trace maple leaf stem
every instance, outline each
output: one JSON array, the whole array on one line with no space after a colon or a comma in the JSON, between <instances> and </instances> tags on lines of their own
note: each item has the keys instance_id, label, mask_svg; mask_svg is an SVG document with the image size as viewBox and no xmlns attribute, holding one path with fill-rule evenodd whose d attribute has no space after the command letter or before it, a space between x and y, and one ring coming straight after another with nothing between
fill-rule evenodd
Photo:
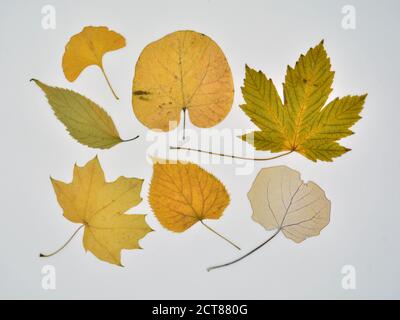
<instances>
[{"instance_id":1,"label":"maple leaf stem","mask_svg":"<svg viewBox=\"0 0 400 320\"><path fill-rule=\"evenodd\" d=\"M201 220L200 219L201 224L207 228L209 230L218 236L226 241L233 246L239 250L241 250L241 248L225 237L213 229Z\"/></svg>"},{"instance_id":2,"label":"maple leaf stem","mask_svg":"<svg viewBox=\"0 0 400 320\"><path fill-rule=\"evenodd\" d=\"M123 142L127 142L135 140L140 137L138 136L140 135L138 135L134 137L129 139L123 140L121 141Z\"/></svg>"},{"instance_id":3,"label":"maple leaf stem","mask_svg":"<svg viewBox=\"0 0 400 320\"><path fill-rule=\"evenodd\" d=\"M63 245L57 250L49 254L43 254L41 253L40 252L39 257L50 257L56 254L66 247L69 243L75 236L80 230L80 229L84 227L84 224L82 224L82 225L78 227L68 240L67 240L65 244Z\"/></svg>"},{"instance_id":4,"label":"maple leaf stem","mask_svg":"<svg viewBox=\"0 0 400 320\"><path fill-rule=\"evenodd\" d=\"M247 257L265 245L270 241L276 236L278 235L281 230L281 228L279 228L274 234L258 246L244 255L230 262L223 264L214 266L207 268L207 271L209 271L220 268L228 266L238 262Z\"/></svg>"},{"instance_id":5,"label":"maple leaf stem","mask_svg":"<svg viewBox=\"0 0 400 320\"><path fill-rule=\"evenodd\" d=\"M103 67L104 66L100 66L100 68L103 74L108 85L112 92L112 93L117 100L119 100L119 98L116 94L112 87L110 82L107 76Z\"/></svg>"},{"instance_id":6,"label":"maple leaf stem","mask_svg":"<svg viewBox=\"0 0 400 320\"><path fill-rule=\"evenodd\" d=\"M182 150L193 151L201 153L206 153L211 155L215 155L219 156L228 157L235 159L249 160L258 161L264 161L276 159L290 154L295 150L291 150L285 153L276 156L264 158L256 158L237 156L233 155L229 155L221 153L217 153L209 151L184 147L174 146L170 146L171 151L172 150Z\"/></svg>"}]
</instances>

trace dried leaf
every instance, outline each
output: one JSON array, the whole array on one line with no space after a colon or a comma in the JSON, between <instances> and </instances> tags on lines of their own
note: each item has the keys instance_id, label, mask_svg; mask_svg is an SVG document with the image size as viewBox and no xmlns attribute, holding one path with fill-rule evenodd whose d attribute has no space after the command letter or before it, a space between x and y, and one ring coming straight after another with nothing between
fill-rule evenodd
<instances>
[{"instance_id":1,"label":"dried leaf","mask_svg":"<svg viewBox=\"0 0 400 320\"><path fill-rule=\"evenodd\" d=\"M294 68L288 66L284 86L284 102L283 104L272 81L265 76L261 71L256 71L246 66L246 77L241 91L247 104L241 105L242 110L248 115L253 123L262 130L241 136L242 139L254 145L257 150L268 150L272 152L291 151L296 151L313 161L319 160L330 161L350 150L340 145L336 141L354 133L349 128L355 124L360 118L360 114L367 95L357 96L347 96L343 98L336 98L325 106L332 88L334 73L331 69L330 61L322 42L315 47L310 49L306 55L301 55Z\"/></svg>"},{"instance_id":2,"label":"dried leaf","mask_svg":"<svg viewBox=\"0 0 400 320\"><path fill-rule=\"evenodd\" d=\"M238 262L244 259L268 243L281 232L288 238L297 243L299 243L310 237L319 235L321 230L329 223L330 217L331 203L326 197L324 192L318 185L313 182L304 183L300 177L300 173L285 166L276 166L278 167L264 168L259 172L248 194L253 211L252 219L261 225L267 230L276 230L275 233L254 249L242 256L230 262L214 266L207 269L208 271L219 268L228 266Z\"/></svg>"},{"instance_id":3,"label":"dried leaf","mask_svg":"<svg viewBox=\"0 0 400 320\"><path fill-rule=\"evenodd\" d=\"M86 145L93 148L107 149L112 147L121 142L128 141L121 139L113 121L106 111L92 101L82 95L71 90L49 86L43 83L38 80L32 79L43 91L56 116L65 126L72 137L82 144Z\"/></svg>"},{"instance_id":4,"label":"dried leaf","mask_svg":"<svg viewBox=\"0 0 400 320\"><path fill-rule=\"evenodd\" d=\"M138 241L152 230L145 221L145 215L141 214L130 215L124 214L127 210L139 204L142 200L140 193L143 181L142 179L120 177L113 182L106 182L103 171L97 157L81 167L75 165L72 183L66 183L57 180L51 179L59 204L63 208L65 217L72 222L82 224L84 228L83 244L86 251L91 251L98 259L121 266L121 249L140 249Z\"/></svg>"},{"instance_id":5,"label":"dried leaf","mask_svg":"<svg viewBox=\"0 0 400 320\"><path fill-rule=\"evenodd\" d=\"M178 232L183 232L199 221L207 228L238 248L238 247L205 224L203 220L208 219L219 219L228 205L230 200L227 192L223 184L214 176L197 165L192 163L173 162L166 160L155 160L153 167L153 175L150 187L149 200L150 205L155 215L163 227L171 231Z\"/></svg>"},{"instance_id":6,"label":"dried leaf","mask_svg":"<svg viewBox=\"0 0 400 320\"><path fill-rule=\"evenodd\" d=\"M330 213L330 202L326 197L324 192L318 185L313 182L304 183L300 177L300 173L285 166L279 166L277 167L265 168L260 171L255 180L248 194L253 211L252 219L262 225L267 230L281 230L286 237L298 243L304 241L306 238L319 235L320 231L329 223Z\"/></svg>"},{"instance_id":7,"label":"dried leaf","mask_svg":"<svg viewBox=\"0 0 400 320\"><path fill-rule=\"evenodd\" d=\"M224 119L231 109L234 91L231 70L222 51L214 41L205 35L192 31L177 31L166 36L159 40L149 44L142 52L136 65L133 87L132 101L134 113L141 123L151 129L159 129L163 131L173 130L179 122L182 110L187 110L191 121L196 127L206 128L214 126Z\"/></svg>"},{"instance_id":8,"label":"dried leaf","mask_svg":"<svg viewBox=\"0 0 400 320\"><path fill-rule=\"evenodd\" d=\"M122 35L110 30L106 27L102 26L99 27L87 26L79 33L71 37L65 48L65 50L62 61L62 65L65 77L71 82L75 81L82 71L88 66L95 65L100 68L114 96L118 99L112 87L104 70L102 61L105 53L125 47L126 44L125 39Z\"/></svg>"}]
</instances>

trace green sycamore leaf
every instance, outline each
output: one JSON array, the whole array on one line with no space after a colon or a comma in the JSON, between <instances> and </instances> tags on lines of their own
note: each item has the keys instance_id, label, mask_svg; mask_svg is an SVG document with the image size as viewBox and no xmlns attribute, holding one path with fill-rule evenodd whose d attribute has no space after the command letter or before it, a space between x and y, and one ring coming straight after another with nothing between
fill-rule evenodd
<instances>
[{"instance_id":1,"label":"green sycamore leaf","mask_svg":"<svg viewBox=\"0 0 400 320\"><path fill-rule=\"evenodd\" d=\"M295 151L314 161L318 160L331 161L350 150L338 144L337 140L353 134L350 129L359 119L367 94L360 96L346 96L342 98L336 98L325 106L332 89L334 73L331 69L330 60L321 41L316 47L310 49L305 55L301 55L294 68L288 66L284 85L284 103L281 99L271 79L267 78L262 72L252 69L246 65L246 75L242 92L246 104L239 106L249 116L251 120L260 130L241 136L243 140L249 142L258 150L268 150L272 152Z\"/></svg>"},{"instance_id":2,"label":"green sycamore leaf","mask_svg":"<svg viewBox=\"0 0 400 320\"><path fill-rule=\"evenodd\" d=\"M46 97L56 116L65 126L72 137L82 144L92 148L107 149L112 147L122 142L133 140L138 137L128 140L122 140L119 135L118 131L113 121L106 111L94 102L80 94L71 90L49 86L35 79L32 79L43 91L46 95Z\"/></svg>"}]
</instances>

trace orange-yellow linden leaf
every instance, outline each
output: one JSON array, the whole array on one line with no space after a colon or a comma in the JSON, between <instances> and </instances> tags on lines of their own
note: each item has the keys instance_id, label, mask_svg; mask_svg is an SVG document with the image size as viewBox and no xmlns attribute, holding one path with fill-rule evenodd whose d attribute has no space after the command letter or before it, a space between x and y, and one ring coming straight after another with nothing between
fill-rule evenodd
<instances>
[{"instance_id":1,"label":"orange-yellow linden leaf","mask_svg":"<svg viewBox=\"0 0 400 320\"><path fill-rule=\"evenodd\" d=\"M214 176L195 164L179 162L173 163L167 161L163 163L159 162L155 162L153 168L153 175L150 187L149 198L150 205L159 221L166 229L176 232L183 232L199 221L206 219L217 219L221 217L224 210L229 204L229 196L223 184Z\"/></svg>"},{"instance_id":2,"label":"orange-yellow linden leaf","mask_svg":"<svg viewBox=\"0 0 400 320\"><path fill-rule=\"evenodd\" d=\"M132 98L133 109L136 116L142 124L151 129L158 129L164 131L169 131L176 127L180 120L181 110L187 110L191 121L197 127L206 128L214 126L224 119L231 109L234 92L232 74L224 54L217 44L208 36L192 31L177 31L149 44L142 52L137 62L133 81Z\"/></svg>"},{"instance_id":3,"label":"orange-yellow linden leaf","mask_svg":"<svg viewBox=\"0 0 400 320\"><path fill-rule=\"evenodd\" d=\"M102 26L99 27L87 26L79 33L71 37L65 48L65 50L62 61L62 65L65 76L70 82L73 82L85 68L92 65L96 65L102 69L103 68L102 61L103 55L108 52L116 50L125 47L126 44L125 39L122 35L110 30L106 27Z\"/></svg>"},{"instance_id":4,"label":"orange-yellow linden leaf","mask_svg":"<svg viewBox=\"0 0 400 320\"><path fill-rule=\"evenodd\" d=\"M72 222L84 224L84 232L83 243L85 250L92 252L98 259L121 266L121 249L140 249L138 241L152 230L145 221L145 215L141 214L128 215L123 213L141 202L140 193L143 181L142 179L120 177L113 182L106 182L103 171L97 157L81 167L75 165L72 183L66 183L51 179L59 204L63 208L65 217Z\"/></svg>"}]
</instances>

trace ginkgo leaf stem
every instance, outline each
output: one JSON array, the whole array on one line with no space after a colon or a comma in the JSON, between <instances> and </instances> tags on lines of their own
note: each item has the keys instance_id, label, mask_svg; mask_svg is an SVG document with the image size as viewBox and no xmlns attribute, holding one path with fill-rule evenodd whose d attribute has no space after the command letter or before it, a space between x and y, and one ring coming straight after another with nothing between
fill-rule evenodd
<instances>
[{"instance_id":1,"label":"ginkgo leaf stem","mask_svg":"<svg viewBox=\"0 0 400 320\"><path fill-rule=\"evenodd\" d=\"M130 139L122 140L122 142L127 142L135 140L140 137L139 136L139 135L136 136Z\"/></svg>"},{"instance_id":2,"label":"ginkgo leaf stem","mask_svg":"<svg viewBox=\"0 0 400 320\"><path fill-rule=\"evenodd\" d=\"M218 236L226 241L233 246L239 250L241 250L241 248L225 237L213 229L205 223L204 222L203 220L200 220L201 224L207 228L209 230Z\"/></svg>"},{"instance_id":3,"label":"ginkgo leaf stem","mask_svg":"<svg viewBox=\"0 0 400 320\"><path fill-rule=\"evenodd\" d=\"M186 136L185 137L186 129L186 111L187 111L186 107L184 108L183 109L183 140L185 140Z\"/></svg>"},{"instance_id":4,"label":"ginkgo leaf stem","mask_svg":"<svg viewBox=\"0 0 400 320\"><path fill-rule=\"evenodd\" d=\"M104 66L100 66L100 68L105 78L108 85L112 92L112 93L117 100L119 100L119 98L116 94L112 87L110 82L107 76L103 67Z\"/></svg>"},{"instance_id":5,"label":"ginkgo leaf stem","mask_svg":"<svg viewBox=\"0 0 400 320\"><path fill-rule=\"evenodd\" d=\"M65 244L60 247L60 248L53 252L49 254L45 254L41 253L40 252L39 257L50 257L56 254L66 247L75 236L80 230L82 228L86 225L83 224L82 225L78 227L68 240L67 240Z\"/></svg>"},{"instance_id":6,"label":"ginkgo leaf stem","mask_svg":"<svg viewBox=\"0 0 400 320\"><path fill-rule=\"evenodd\" d=\"M230 262L223 264L214 266L207 268L207 271L209 271L220 268L228 266L238 262L247 257L265 245L270 241L276 236L278 235L281 230L281 228L279 228L274 234L258 246L244 255Z\"/></svg>"},{"instance_id":7,"label":"ginkgo leaf stem","mask_svg":"<svg viewBox=\"0 0 400 320\"><path fill-rule=\"evenodd\" d=\"M295 150L291 150L285 153L276 156L264 158L257 158L245 157L233 155L229 155L221 153L217 153L209 151L184 147L174 146L170 146L171 151L172 150L182 150L193 151L201 153L206 153L211 155L215 155L225 157L229 157L235 159L249 160L258 161L264 161L276 159L290 154L291 153Z\"/></svg>"}]
</instances>

